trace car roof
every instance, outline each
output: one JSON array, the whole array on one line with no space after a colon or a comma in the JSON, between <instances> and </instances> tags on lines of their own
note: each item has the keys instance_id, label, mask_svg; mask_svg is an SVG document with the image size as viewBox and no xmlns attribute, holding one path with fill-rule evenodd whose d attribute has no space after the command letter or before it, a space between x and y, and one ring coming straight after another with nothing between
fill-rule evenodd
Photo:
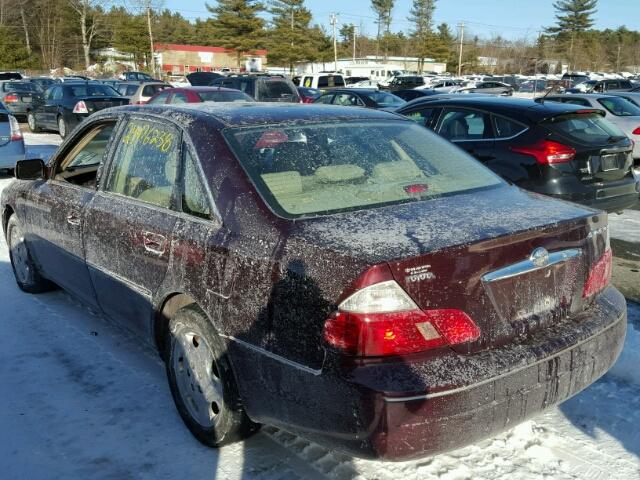
<instances>
[{"instance_id":1,"label":"car roof","mask_svg":"<svg viewBox=\"0 0 640 480\"><path fill-rule=\"evenodd\" d=\"M550 94L547 98L553 97L554 98L577 98L592 99L596 100L601 98L612 97L607 93L570 93L568 94Z\"/></svg>"},{"instance_id":2,"label":"car roof","mask_svg":"<svg viewBox=\"0 0 640 480\"><path fill-rule=\"evenodd\" d=\"M515 110L519 115L523 115L531 121L539 121L564 113L576 110L584 109L584 107L556 102L541 102L528 99L514 98L506 98L495 96L475 96L457 95L455 98L451 96L441 99L430 97L416 99L398 109L398 111L405 110L422 104L427 105L431 108L448 105L454 106L467 107L489 110L494 113L509 116L513 116Z\"/></svg>"},{"instance_id":3,"label":"car roof","mask_svg":"<svg viewBox=\"0 0 640 480\"><path fill-rule=\"evenodd\" d=\"M163 92L169 91L169 92L173 91L184 90L198 92L239 92L240 90L230 88L226 87L210 86L186 86L182 87L171 87L163 90Z\"/></svg>"},{"instance_id":4,"label":"car roof","mask_svg":"<svg viewBox=\"0 0 640 480\"><path fill-rule=\"evenodd\" d=\"M129 111L153 113L174 118L176 113L186 114L196 118L213 120L218 122L225 127L245 127L276 124L290 124L333 121L338 120L390 120L411 121L406 118L392 113L371 109L327 105L309 104L304 105L291 103L284 104L278 103L243 103L231 102L209 103L188 103L176 105L156 104L149 104L142 106L132 106L117 107L115 111Z\"/></svg>"},{"instance_id":5,"label":"car roof","mask_svg":"<svg viewBox=\"0 0 640 480\"><path fill-rule=\"evenodd\" d=\"M379 90L371 88L333 88L335 89L328 90L324 92L325 94L336 93L372 93L379 92Z\"/></svg>"}]
</instances>

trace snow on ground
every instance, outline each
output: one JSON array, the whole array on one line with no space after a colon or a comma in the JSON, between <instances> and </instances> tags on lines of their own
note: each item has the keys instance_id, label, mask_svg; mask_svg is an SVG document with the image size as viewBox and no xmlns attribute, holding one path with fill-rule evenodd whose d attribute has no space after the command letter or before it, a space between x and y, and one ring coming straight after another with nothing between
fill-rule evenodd
<instances>
[{"instance_id":1,"label":"snow on ground","mask_svg":"<svg viewBox=\"0 0 640 480\"><path fill-rule=\"evenodd\" d=\"M610 237L630 242L634 242L640 244L640 210L628 209L623 212L623 214L613 214L609 215Z\"/></svg>"},{"instance_id":2,"label":"snow on ground","mask_svg":"<svg viewBox=\"0 0 640 480\"><path fill-rule=\"evenodd\" d=\"M151 347L138 343L134 337L109 321L89 311L61 291L32 296L19 291L13 279L6 245L0 241L0 342L0 460L2 480L108 479L279 480L311 479L424 480L502 479L507 480L550 479L631 480L640 478L640 383L637 371L640 352L640 305L630 305L628 338L620 361L608 375L564 404L505 433L472 446L424 460L399 463L386 463L354 459L268 426L246 442L215 451L204 447L192 438L175 411L162 364ZM11 179L0 179L0 191Z\"/></svg>"}]
</instances>

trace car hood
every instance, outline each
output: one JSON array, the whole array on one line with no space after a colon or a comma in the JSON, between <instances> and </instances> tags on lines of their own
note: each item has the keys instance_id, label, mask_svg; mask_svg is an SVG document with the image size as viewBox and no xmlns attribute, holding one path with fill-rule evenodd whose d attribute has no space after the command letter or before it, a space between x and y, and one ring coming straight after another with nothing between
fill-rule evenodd
<instances>
[{"instance_id":1,"label":"car hood","mask_svg":"<svg viewBox=\"0 0 640 480\"><path fill-rule=\"evenodd\" d=\"M335 251L370 265L424 254L457 245L462 245L556 224L577 218L593 215L596 211L586 207L554 199L506 185L487 190L438 198L412 203L326 216L297 222L295 236L303 236L308 243Z\"/></svg>"}]
</instances>

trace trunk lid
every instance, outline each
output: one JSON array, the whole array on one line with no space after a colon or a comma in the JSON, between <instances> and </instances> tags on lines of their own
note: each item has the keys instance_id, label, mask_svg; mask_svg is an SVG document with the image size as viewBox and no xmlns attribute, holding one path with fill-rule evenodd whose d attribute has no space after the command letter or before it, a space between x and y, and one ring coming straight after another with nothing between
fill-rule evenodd
<instances>
[{"instance_id":1,"label":"trunk lid","mask_svg":"<svg viewBox=\"0 0 640 480\"><path fill-rule=\"evenodd\" d=\"M11 127L9 121L9 117L7 113L0 112L0 146L6 145L10 142L11 136Z\"/></svg>"},{"instance_id":2,"label":"trunk lid","mask_svg":"<svg viewBox=\"0 0 640 480\"><path fill-rule=\"evenodd\" d=\"M576 150L575 158L571 162L554 164L553 168L576 175L582 183L589 184L618 181L628 175L633 162L633 144L620 129L603 118L602 113L596 110L585 109L558 115L541 123L552 133L549 138L556 141L569 146Z\"/></svg>"},{"instance_id":3,"label":"trunk lid","mask_svg":"<svg viewBox=\"0 0 640 480\"><path fill-rule=\"evenodd\" d=\"M481 330L481 336L476 342L453 347L462 354L499 346L587 308L582 293L589 268L604 250L600 244L606 236L606 214L511 187L501 187L480 192L444 197L428 201L328 217L318 221L304 222L305 235L318 245L349 255L369 265L387 263L394 277L421 309L458 309L467 313ZM549 255L549 262L537 267L538 257L532 257L533 251L545 248ZM602 235L593 234L601 228Z\"/></svg>"},{"instance_id":4,"label":"trunk lid","mask_svg":"<svg viewBox=\"0 0 640 480\"><path fill-rule=\"evenodd\" d=\"M107 97L109 96L102 97L90 96L88 97L84 97L76 98L77 102L84 101L88 111L91 113L108 108L130 104L127 98L119 96Z\"/></svg>"}]
</instances>

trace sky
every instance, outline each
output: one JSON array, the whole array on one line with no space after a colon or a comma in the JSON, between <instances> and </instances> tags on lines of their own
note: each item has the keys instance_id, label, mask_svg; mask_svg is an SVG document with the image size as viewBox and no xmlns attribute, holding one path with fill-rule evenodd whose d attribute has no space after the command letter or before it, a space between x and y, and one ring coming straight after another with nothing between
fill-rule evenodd
<instances>
[{"instance_id":1,"label":"sky","mask_svg":"<svg viewBox=\"0 0 640 480\"><path fill-rule=\"evenodd\" d=\"M554 23L553 0L437 0L434 19L436 24L448 22L452 27L462 21L466 23L465 31L484 37L489 37L498 34L510 39L527 37L534 40L539 30ZM306 4L314 16L314 22L324 25L329 29L329 16L331 12L339 13L338 25L352 23L363 26L367 35L374 35L376 31L370 0L306 0ZM621 25L625 25L630 29L640 30L640 0L600 0L598 10L595 16L597 28L616 28ZM189 19L208 16L204 0L164 0L165 7L178 12ZM394 31L408 31L411 26L407 19L412 0L396 0L392 27ZM208 0L212 5L215 0Z\"/></svg>"}]
</instances>

